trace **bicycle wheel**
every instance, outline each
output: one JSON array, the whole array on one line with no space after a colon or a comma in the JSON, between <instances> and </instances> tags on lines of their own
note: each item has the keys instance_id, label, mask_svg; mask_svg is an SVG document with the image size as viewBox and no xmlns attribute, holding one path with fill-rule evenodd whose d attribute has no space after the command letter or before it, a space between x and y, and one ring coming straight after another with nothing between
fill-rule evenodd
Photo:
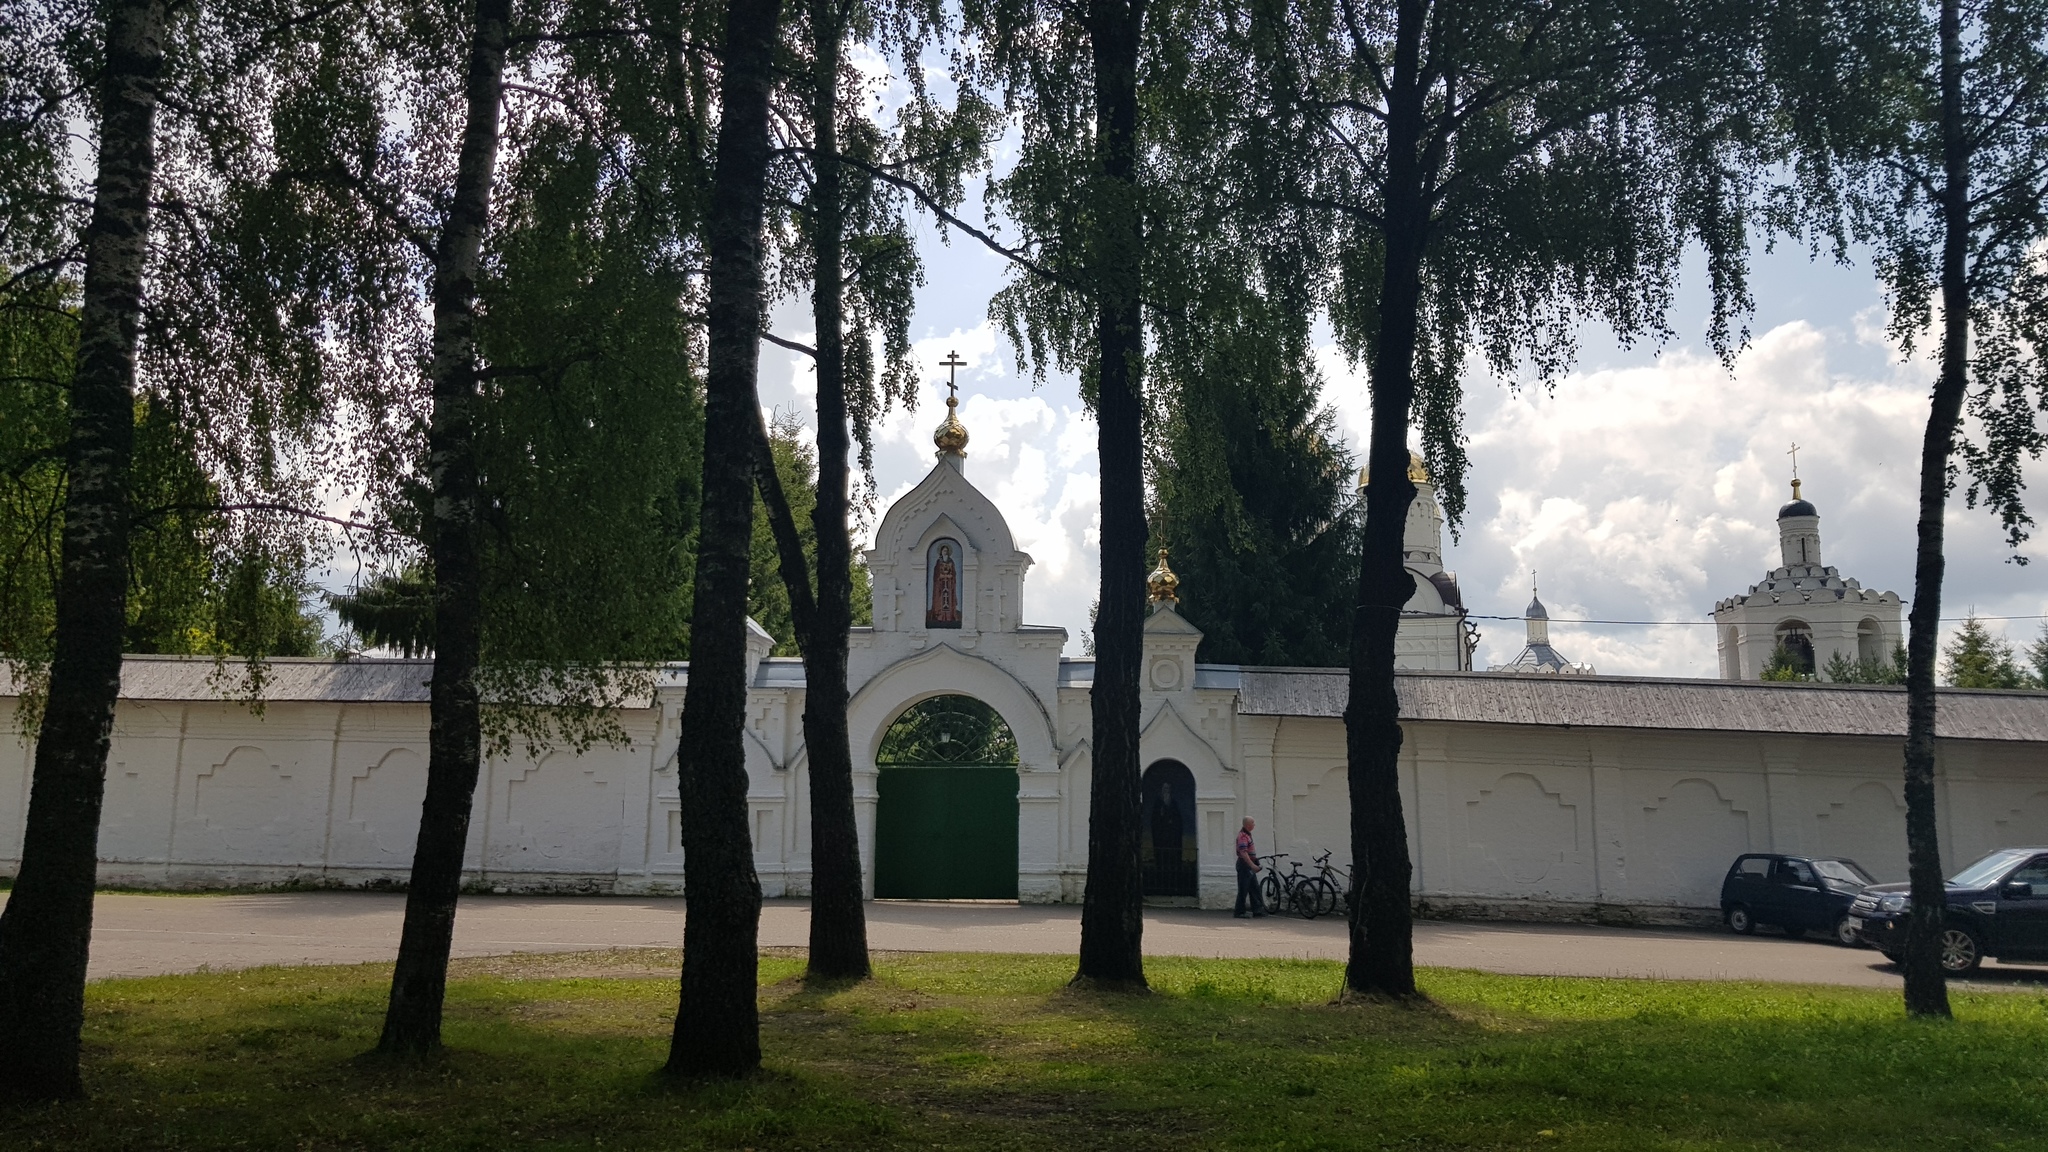
<instances>
[{"instance_id":1,"label":"bicycle wheel","mask_svg":"<svg viewBox=\"0 0 2048 1152\"><path fill-rule=\"evenodd\" d=\"M1269 913L1277 913L1285 910L1281 903L1284 893L1279 878L1269 870L1261 879L1260 890L1265 910Z\"/></svg>"},{"instance_id":2,"label":"bicycle wheel","mask_svg":"<svg viewBox=\"0 0 2048 1152\"><path fill-rule=\"evenodd\" d=\"M1326 878L1314 877L1302 883L1296 891L1295 898L1298 912L1305 920L1328 914L1335 909L1337 898L1334 887Z\"/></svg>"}]
</instances>

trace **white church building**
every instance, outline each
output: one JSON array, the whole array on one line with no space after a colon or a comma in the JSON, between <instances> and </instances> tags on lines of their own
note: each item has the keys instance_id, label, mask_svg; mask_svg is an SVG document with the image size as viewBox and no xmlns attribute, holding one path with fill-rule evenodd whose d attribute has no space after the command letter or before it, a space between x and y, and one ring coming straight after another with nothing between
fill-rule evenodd
<instances>
[{"instance_id":1,"label":"white church building","mask_svg":"<svg viewBox=\"0 0 2048 1152\"><path fill-rule=\"evenodd\" d=\"M1875 621L1880 646L1897 633L1897 597L1872 597L1819 562L1816 516L1795 500L1779 523L1810 546L1717 614L1737 656L1726 681L1473 671L1455 579L1445 579L1434 496L1423 474L1408 559L1422 577L1402 639L1400 786L1419 906L1436 914L1674 922L1711 916L1722 874L1738 853L1771 849L1852 857L1883 879L1904 878L1903 691L1879 687L1755 681L1755 651L1796 617L1824 653ZM999 507L970 481L965 434L949 412L937 463L882 519L869 553L875 623L852 634L850 721L862 855L873 895L1079 901L1086 880L1092 662L1064 657L1065 630L1026 623L1029 567ZM388 659L277 660L260 714L217 693L210 660L130 657L116 719L100 848L104 883L182 888L264 884L358 887L404 882L426 779L428 661ZM1197 664L1198 631L1179 611L1163 571L1145 633L1141 743L1147 888L1155 900L1225 907L1233 897L1232 838L1242 818L1255 817L1262 851L1349 857L1343 670ZM472 885L488 891L679 892L683 869L674 758L686 665L622 715L630 744L489 760L479 786L467 862ZM1941 695L1938 783L1941 843L1951 865L1999 844L2048 842L2048 693L1948 690ZM749 666L748 800L756 866L769 896L804 895L810 876L804 669L756 629ZM33 749L20 736L0 744L0 872L18 863ZM947 763L956 725L1000 717L969 763ZM939 752L902 758L891 728L924 716Z\"/></svg>"},{"instance_id":2,"label":"white church building","mask_svg":"<svg viewBox=\"0 0 2048 1152\"><path fill-rule=\"evenodd\" d=\"M1822 562L1818 510L1800 495L1801 480L1792 479L1792 500L1781 507L1777 517L1782 563L1744 594L1729 597L1715 604L1714 613L1722 677L1732 680L1757 679L1782 645L1800 671L1827 679L1827 665L1838 656L1849 662L1869 661L1888 662L1904 643L1900 598L1895 592L1874 592Z\"/></svg>"}]
</instances>

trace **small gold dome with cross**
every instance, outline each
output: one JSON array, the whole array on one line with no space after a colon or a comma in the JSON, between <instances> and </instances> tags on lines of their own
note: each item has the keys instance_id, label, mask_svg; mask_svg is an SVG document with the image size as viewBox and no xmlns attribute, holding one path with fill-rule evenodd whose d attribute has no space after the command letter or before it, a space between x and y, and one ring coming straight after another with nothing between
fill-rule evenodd
<instances>
[{"instance_id":1,"label":"small gold dome with cross","mask_svg":"<svg viewBox=\"0 0 2048 1152\"><path fill-rule=\"evenodd\" d=\"M957 369L968 364L956 351L948 351L947 358L939 363L949 369L947 412L945 419L934 432L934 441L941 457L947 456L964 457L969 436L967 431L957 418Z\"/></svg>"}]
</instances>

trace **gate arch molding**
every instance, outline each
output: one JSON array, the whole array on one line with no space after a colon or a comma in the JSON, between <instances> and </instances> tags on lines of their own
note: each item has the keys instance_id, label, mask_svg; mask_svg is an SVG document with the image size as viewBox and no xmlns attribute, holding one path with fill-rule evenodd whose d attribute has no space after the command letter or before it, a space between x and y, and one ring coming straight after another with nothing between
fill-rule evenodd
<instances>
[{"instance_id":1,"label":"gate arch molding","mask_svg":"<svg viewBox=\"0 0 2048 1152\"><path fill-rule=\"evenodd\" d=\"M1020 790L1019 845L1020 895L1027 900L1037 896L1024 874L1053 873L1057 846L1057 784L1045 795L1029 781L1033 773L1043 773L1057 781L1058 757L1051 716L1038 696L1010 672L992 662L942 644L879 671L854 693L848 707L849 742L854 755L855 801L865 890L873 897L875 816L878 778L877 755L888 728L908 708L930 698L949 695L969 695L994 709L1009 727L1017 743Z\"/></svg>"}]
</instances>

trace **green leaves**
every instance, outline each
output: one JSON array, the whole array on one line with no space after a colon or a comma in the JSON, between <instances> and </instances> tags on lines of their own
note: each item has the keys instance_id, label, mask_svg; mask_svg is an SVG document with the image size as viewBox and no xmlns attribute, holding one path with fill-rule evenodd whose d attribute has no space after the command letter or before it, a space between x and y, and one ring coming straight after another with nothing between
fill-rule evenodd
<instances>
[{"instance_id":1,"label":"green leaves","mask_svg":"<svg viewBox=\"0 0 2048 1152\"><path fill-rule=\"evenodd\" d=\"M1937 30L1937 4L1871 0L1845 9L1836 58L1869 81L1814 103L1829 112L1809 126L1808 164L1827 168L1853 235L1872 244L1890 311L1890 334L1908 356L1926 344L1932 322L1952 308L1967 314L1967 344L1956 367L1967 372L1966 423L1956 446L1972 507L1982 502L1998 515L2014 549L2027 539L2034 524L2024 505L2024 464L2048 447L2036 414L2047 401L2048 277L2039 250L2048 233L2048 5L2034 0L1974 0L1956 5L1958 53L1945 74ZM1945 147L1944 100L1953 100L1956 148ZM1944 261L1953 261L1954 297L1943 298ZM1953 213L1956 249L1951 252L1945 214Z\"/></svg>"}]
</instances>

